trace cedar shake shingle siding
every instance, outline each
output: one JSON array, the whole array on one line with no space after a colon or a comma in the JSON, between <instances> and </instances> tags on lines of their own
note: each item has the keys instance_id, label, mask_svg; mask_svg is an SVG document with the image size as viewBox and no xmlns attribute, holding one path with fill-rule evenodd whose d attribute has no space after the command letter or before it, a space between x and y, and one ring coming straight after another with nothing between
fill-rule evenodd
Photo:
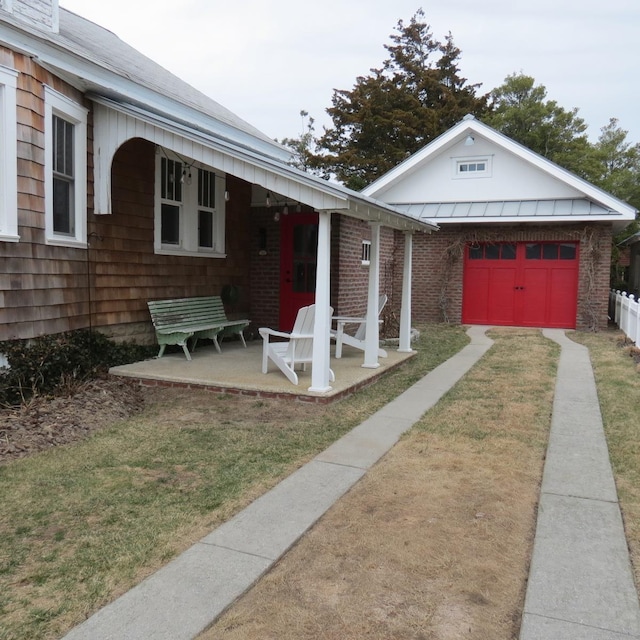
<instances>
[{"instance_id":1,"label":"cedar shake shingle siding","mask_svg":"<svg viewBox=\"0 0 640 640\"><path fill-rule=\"evenodd\" d=\"M226 245L227 259L155 255L154 250L154 214L155 144L134 139L121 147L112 166L113 215L104 216L88 215L88 249L47 245L45 241L44 178L44 83L82 104L82 95L21 54L12 53L18 72L18 198L20 243L0 242L0 257L3 267L0 274L0 340L22 338L92 327L121 337L153 339L146 301L150 299L219 294L224 284L231 283L239 287L242 295L237 311L248 313L250 296L249 255L250 185L229 177L226 185L232 197L227 205ZM88 178L88 209L92 210L93 186L91 132L89 125Z\"/></svg>"},{"instance_id":2,"label":"cedar shake shingle siding","mask_svg":"<svg viewBox=\"0 0 640 640\"><path fill-rule=\"evenodd\" d=\"M45 222L44 201L44 83L82 104L82 95L39 66L32 60L16 52L3 51L3 59L10 55L14 67L19 73L17 82L18 188L18 220L20 243L0 242L0 256L3 266L0 275L0 295L3 303L0 309L0 339L25 338L85 327L88 323L88 305L86 252L81 249L46 245L44 235Z\"/></svg>"}]
</instances>

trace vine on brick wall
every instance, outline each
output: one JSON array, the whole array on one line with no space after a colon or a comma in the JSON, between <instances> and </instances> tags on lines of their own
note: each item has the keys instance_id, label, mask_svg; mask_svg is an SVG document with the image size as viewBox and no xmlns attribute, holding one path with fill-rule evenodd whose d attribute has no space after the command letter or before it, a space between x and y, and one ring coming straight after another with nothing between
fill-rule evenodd
<instances>
[{"instance_id":1,"label":"vine on brick wall","mask_svg":"<svg viewBox=\"0 0 640 640\"><path fill-rule=\"evenodd\" d=\"M382 323L380 329L380 338L397 338L399 335L399 320L395 311L395 296L394 277L396 266L396 249L394 246L392 259L386 260L383 265L384 270L382 291L387 293L388 299L387 303L381 314Z\"/></svg>"},{"instance_id":2,"label":"vine on brick wall","mask_svg":"<svg viewBox=\"0 0 640 640\"><path fill-rule=\"evenodd\" d=\"M581 230L568 232L569 239L580 241L581 263L584 269L583 276L584 285L580 311L586 325L590 331L598 331L597 278L598 267L602 257L602 240L594 227L586 227ZM490 243L505 242L504 234L500 234L496 231L474 230L464 235L459 235L449 244L443 250L439 264L440 289L438 296L438 306L442 321L446 323L450 322L449 310L451 303L453 276L455 269L463 258L465 249L468 244Z\"/></svg>"},{"instance_id":3,"label":"vine on brick wall","mask_svg":"<svg viewBox=\"0 0 640 640\"><path fill-rule=\"evenodd\" d=\"M441 316L442 321L446 323L451 323L449 312L451 304L451 288L453 280L454 269L464 257L465 247L469 244L488 243L497 242L499 237L497 231L483 230L473 230L464 235L458 235L449 245L444 248L439 262L440 266L439 273L441 285L438 296L438 306Z\"/></svg>"},{"instance_id":4,"label":"vine on brick wall","mask_svg":"<svg viewBox=\"0 0 640 640\"><path fill-rule=\"evenodd\" d=\"M595 229L591 227L585 227L580 234L580 238L582 257L582 261L585 267L584 278L584 294L581 312L587 326L590 331L597 331L598 327L598 308L596 303L597 297L597 270L602 257L602 251L601 240Z\"/></svg>"}]
</instances>

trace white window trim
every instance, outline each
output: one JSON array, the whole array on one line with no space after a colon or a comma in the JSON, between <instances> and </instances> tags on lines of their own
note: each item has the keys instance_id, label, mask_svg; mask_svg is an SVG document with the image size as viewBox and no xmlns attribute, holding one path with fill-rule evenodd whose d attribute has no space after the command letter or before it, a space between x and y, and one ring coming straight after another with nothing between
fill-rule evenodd
<instances>
[{"instance_id":1,"label":"white window trim","mask_svg":"<svg viewBox=\"0 0 640 640\"><path fill-rule=\"evenodd\" d=\"M488 156L470 156L453 158L453 179L462 179L485 178L492 176L492 156L486 155ZM478 163L485 163L485 171L461 171L460 168L462 165L473 164Z\"/></svg>"},{"instance_id":2,"label":"white window trim","mask_svg":"<svg viewBox=\"0 0 640 640\"><path fill-rule=\"evenodd\" d=\"M81 247L87 247L87 109L45 85L45 233L46 243L51 245ZM74 200L75 228L74 236L53 233L53 138L52 123L54 114L74 124Z\"/></svg>"},{"instance_id":3,"label":"white window trim","mask_svg":"<svg viewBox=\"0 0 640 640\"><path fill-rule=\"evenodd\" d=\"M18 234L18 209L17 152L17 103L16 90L18 73L14 70L0 65L0 228L0 241L18 242L20 238Z\"/></svg>"},{"instance_id":4,"label":"white window trim","mask_svg":"<svg viewBox=\"0 0 640 640\"><path fill-rule=\"evenodd\" d=\"M218 258L226 258L225 248L226 244L225 232L226 204L225 200L226 178L207 165L189 160L186 163L187 172L191 168L192 184L183 183L182 192L183 196L182 205L180 209L180 245L161 244L161 184L160 175L161 159L164 155L185 165L185 158L181 158L170 151L159 148L156 155L154 211L154 249L156 254L163 255L175 255L195 257ZM200 247L198 229L198 200L197 177L199 168L215 174L215 208L203 207L203 210L212 211L214 215L213 223L214 231L214 247Z\"/></svg>"},{"instance_id":5,"label":"white window trim","mask_svg":"<svg viewBox=\"0 0 640 640\"><path fill-rule=\"evenodd\" d=\"M362 240L361 257L361 264L364 266L370 266L371 244L371 240Z\"/></svg>"}]
</instances>

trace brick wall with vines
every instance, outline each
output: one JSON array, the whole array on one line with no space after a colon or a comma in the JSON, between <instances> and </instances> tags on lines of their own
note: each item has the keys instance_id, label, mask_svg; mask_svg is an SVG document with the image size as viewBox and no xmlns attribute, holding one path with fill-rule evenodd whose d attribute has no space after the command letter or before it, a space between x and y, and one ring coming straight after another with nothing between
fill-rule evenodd
<instances>
[{"instance_id":1,"label":"brick wall with vines","mask_svg":"<svg viewBox=\"0 0 640 640\"><path fill-rule=\"evenodd\" d=\"M412 295L413 323L442 322L461 323L464 246L469 242L527 242L562 241L579 243L579 271L577 329L596 331L607 327L607 315L611 246L611 226L604 224L585 225L539 226L498 226L469 228L462 225L442 225L440 231L429 234L417 234L414 238Z\"/></svg>"}]
</instances>

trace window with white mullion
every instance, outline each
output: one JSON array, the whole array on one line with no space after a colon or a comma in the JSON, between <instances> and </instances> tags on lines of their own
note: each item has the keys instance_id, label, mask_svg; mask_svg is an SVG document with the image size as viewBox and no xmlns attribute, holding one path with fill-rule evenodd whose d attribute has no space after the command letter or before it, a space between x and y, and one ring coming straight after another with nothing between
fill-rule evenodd
<instances>
[{"instance_id":1,"label":"window with white mullion","mask_svg":"<svg viewBox=\"0 0 640 640\"><path fill-rule=\"evenodd\" d=\"M223 257L224 251L225 179L199 163L190 162L186 159L174 159L176 155L161 148L158 154L156 180L156 252L161 253L215 257Z\"/></svg>"},{"instance_id":2,"label":"window with white mullion","mask_svg":"<svg viewBox=\"0 0 640 640\"><path fill-rule=\"evenodd\" d=\"M477 157L455 158L453 172L455 178L471 178L490 177L492 168L491 163L491 157L485 157Z\"/></svg>"},{"instance_id":3,"label":"window with white mullion","mask_svg":"<svg viewBox=\"0 0 640 640\"><path fill-rule=\"evenodd\" d=\"M215 195L215 173L203 169L198 169L198 245L200 249L207 250L213 250L215 246L214 241L214 228L215 206L216 202Z\"/></svg>"},{"instance_id":4,"label":"window with white mullion","mask_svg":"<svg viewBox=\"0 0 640 640\"><path fill-rule=\"evenodd\" d=\"M86 191L87 173L87 109L45 85L45 227L47 243L68 246L86 246L87 195Z\"/></svg>"},{"instance_id":5,"label":"window with white mullion","mask_svg":"<svg viewBox=\"0 0 640 640\"><path fill-rule=\"evenodd\" d=\"M74 125L60 117L54 114L52 124L53 146L53 229L54 233L73 237L75 233L75 202L74 193L75 189L74 168Z\"/></svg>"}]
</instances>

